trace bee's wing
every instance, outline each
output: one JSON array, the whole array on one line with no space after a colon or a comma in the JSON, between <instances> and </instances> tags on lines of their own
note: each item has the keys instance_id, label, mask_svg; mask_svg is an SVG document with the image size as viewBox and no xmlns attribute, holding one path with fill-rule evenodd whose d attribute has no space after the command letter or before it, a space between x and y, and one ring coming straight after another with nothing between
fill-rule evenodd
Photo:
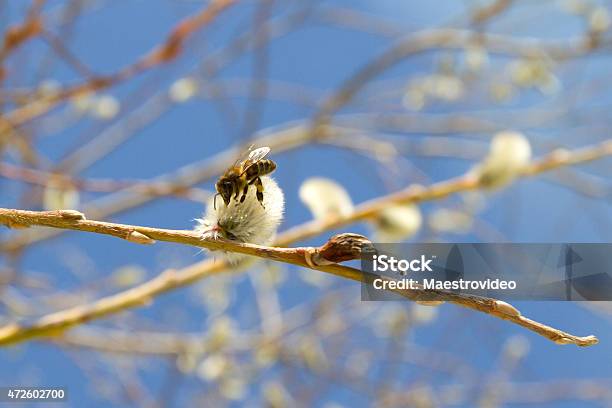
<instances>
[{"instance_id":1,"label":"bee's wing","mask_svg":"<svg viewBox=\"0 0 612 408\"><path fill-rule=\"evenodd\" d=\"M236 167L237 166L241 163L246 162L252 154L254 145L250 145L248 149L244 152L239 155L235 161L232 167Z\"/></svg>"},{"instance_id":2,"label":"bee's wing","mask_svg":"<svg viewBox=\"0 0 612 408\"><path fill-rule=\"evenodd\" d=\"M262 159L270 152L270 148L266 146L250 151L248 158L249 162L255 163L256 162Z\"/></svg>"},{"instance_id":3,"label":"bee's wing","mask_svg":"<svg viewBox=\"0 0 612 408\"><path fill-rule=\"evenodd\" d=\"M270 152L270 147L264 146L250 151L248 157L243 164L244 174L248 168L262 159Z\"/></svg>"}]
</instances>

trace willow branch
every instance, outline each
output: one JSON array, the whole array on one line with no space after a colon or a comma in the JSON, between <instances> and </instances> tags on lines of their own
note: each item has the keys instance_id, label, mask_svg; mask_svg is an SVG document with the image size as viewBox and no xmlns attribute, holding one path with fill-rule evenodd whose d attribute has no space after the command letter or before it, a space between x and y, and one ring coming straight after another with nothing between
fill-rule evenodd
<instances>
[{"instance_id":1,"label":"willow branch","mask_svg":"<svg viewBox=\"0 0 612 408\"><path fill-rule=\"evenodd\" d=\"M543 41L531 38L523 39L488 33L479 33L473 30L466 30L447 28L425 30L411 34L401 39L381 54L367 63L346 80L340 87L323 102L319 111L315 113L312 124L312 131L319 137L325 137L325 130L324 126L330 123L332 116L344 106L350 103L361 90L373 79L387 70L412 56L433 50L452 50L463 49L468 44L475 41L492 53L504 55L528 57L545 56L551 59L562 61L587 55L597 49L604 49L609 46L609 42L594 41L587 35L564 40Z\"/></svg>"},{"instance_id":2,"label":"willow branch","mask_svg":"<svg viewBox=\"0 0 612 408\"><path fill-rule=\"evenodd\" d=\"M281 246L285 246L293 242L310 238L327 231L337 229L352 223L373 218L383 209L393 205L416 203L441 199L457 193L485 188L483 181L469 173L458 177L434 184L428 187L418 186L411 186L403 190L363 203L355 208L351 214L331 219L314 220L295 227L281 234L275 244ZM595 160L612 155L612 140L607 140L602 143L574 150L558 149L526 166L520 176L522 178L534 176L552 170Z\"/></svg>"},{"instance_id":3,"label":"willow branch","mask_svg":"<svg viewBox=\"0 0 612 408\"><path fill-rule=\"evenodd\" d=\"M144 204L159 196L173 194L184 191L190 187L210 179L221 173L236 160L238 156L244 152L245 146L236 146L200 161L182 167L167 175L154 178L147 183L158 187L145 192L137 185L126 188L90 203L83 208L84 213L96 218L103 218L126 211ZM296 125L287 128L274 131L260 137L253 142L259 145L269 146L272 150L278 153L291 150L308 143L310 139L306 127L302 125ZM0 251L16 252L27 246L59 235L64 230L44 230L40 231L31 231L13 236L10 241L0 241Z\"/></svg>"},{"instance_id":4,"label":"willow branch","mask_svg":"<svg viewBox=\"0 0 612 408\"><path fill-rule=\"evenodd\" d=\"M340 277L369 284L379 276L339 264L344 261L359 258L363 246L369 242L363 237L353 234L343 234L334 237L319 248L305 247L289 248L269 247L216 239L207 239L192 231L162 229L86 220L83 214L73 211L46 211L40 212L6 209L0 209L0 223L11 226L27 227L37 225L76 230L109 235L142 244L153 244L155 239L206 248L212 250L221 250L250 255L269 260L278 261L328 273ZM42 317L32 324L13 323L0 328L0 345L8 345L33 338L58 334L71 327L131 307L147 304L154 296L191 282L190 275L179 275L173 270L167 270L151 281L125 292L99 300L89 305L78 306ZM560 344L573 344L584 346L596 344L599 340L594 336L576 336L522 316L520 312L509 304L493 299L434 290L413 289L394 291L412 301L429 301L433 299L452 303L488 314L517 324Z\"/></svg>"},{"instance_id":5,"label":"willow branch","mask_svg":"<svg viewBox=\"0 0 612 408\"><path fill-rule=\"evenodd\" d=\"M40 99L21 107L16 108L5 115L6 123L0 123L0 129L8 126L17 127L35 118L48 112L62 102L73 96L105 89L131 78L156 66L167 63L175 59L182 51L185 42L190 37L200 28L210 23L222 12L234 4L236 0L213 0L198 12L184 19L173 28L163 43L159 45L130 65L113 74L95 78L89 81L69 87L51 98Z\"/></svg>"},{"instance_id":6,"label":"willow branch","mask_svg":"<svg viewBox=\"0 0 612 408\"><path fill-rule=\"evenodd\" d=\"M222 240L203 239L192 231L163 229L86 220L83 214L76 211L33 212L20 210L2 209L0 213L0 223L16 228L36 225L106 234L140 244L151 244L158 240L197 246L213 250L224 250L292 264L328 273L352 280L366 282L374 277L356 269L336 264L350 258L344 253L336 253L335 249L347 247L331 240L320 248L303 247L299 248L268 247ZM222 272L229 266L222 262L204 261L178 271L168 270L151 280L133 288L94 302L47 315L30 325L11 324L0 328L0 344L8 344L61 332L71 327L127 309L147 304L157 295L192 283L202 278ZM333 220L310 222L281 234L275 244L282 246L358 221L366 219L388 206L443 198L452 194L482 187L480 180L468 174L458 178L435 184L429 187L414 187L362 204L349 216ZM595 344L598 340L593 336L579 337L563 332L522 316L514 307L493 299L420 290L404 290L397 292L411 300L430 299L433 293L440 300L451 302L507 320L527 328L558 343L571 343L583 346ZM595 160L612 154L612 140L573 151L558 150L532 163L523 170L522 177L531 176L557 168ZM318 262L322 253L326 255L323 262Z\"/></svg>"}]
</instances>

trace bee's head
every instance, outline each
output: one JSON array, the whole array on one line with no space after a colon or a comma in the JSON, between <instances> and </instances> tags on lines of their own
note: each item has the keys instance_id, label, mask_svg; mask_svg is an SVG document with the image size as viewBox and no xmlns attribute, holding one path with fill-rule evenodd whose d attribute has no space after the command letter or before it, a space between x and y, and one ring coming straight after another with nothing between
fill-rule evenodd
<instances>
[{"instance_id":1,"label":"bee's head","mask_svg":"<svg viewBox=\"0 0 612 408\"><path fill-rule=\"evenodd\" d=\"M230 180L226 180L220 179L216 184L216 189L218 193L222 198L226 206L228 206L230 202L231 196L233 192L233 184ZM215 203L215 209L216 207L216 202ZM214 199L216 200L216 195Z\"/></svg>"}]
</instances>

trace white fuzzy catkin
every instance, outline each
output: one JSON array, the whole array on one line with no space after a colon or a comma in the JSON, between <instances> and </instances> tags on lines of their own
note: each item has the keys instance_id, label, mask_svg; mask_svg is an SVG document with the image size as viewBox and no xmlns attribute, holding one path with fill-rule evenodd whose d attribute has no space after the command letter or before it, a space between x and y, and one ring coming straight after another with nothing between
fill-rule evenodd
<instances>
[{"instance_id":1,"label":"white fuzzy catkin","mask_svg":"<svg viewBox=\"0 0 612 408\"><path fill-rule=\"evenodd\" d=\"M256 189L254 185L249 187L244 203L239 202L242 192L237 200L231 200L227 207L221 198L217 197L215 210L214 206L214 197L209 200L205 217L197 220L198 224L194 230L201 233L204 238L215 238L220 237L243 243L249 243L263 245L271 244L283 217L284 207L284 194L278 185L272 178L265 176L261 178L264 189L263 194L263 207L256 197ZM236 263L248 256L239 254L224 252L225 259L232 263Z\"/></svg>"},{"instance_id":2,"label":"white fuzzy catkin","mask_svg":"<svg viewBox=\"0 0 612 408\"><path fill-rule=\"evenodd\" d=\"M325 219L331 217L345 216L350 214L353 210L353 203L347 191L338 183L330 179L318 177L313 177L303 182L299 190L299 196L301 200L310 210L315 219Z\"/></svg>"},{"instance_id":3,"label":"white fuzzy catkin","mask_svg":"<svg viewBox=\"0 0 612 408\"><path fill-rule=\"evenodd\" d=\"M509 183L515 179L530 161L531 155L531 147L528 139L521 133L513 131L503 131L494 135L491 144L489 153L485 159L471 171L480 179L483 186L490 188L495 188L503 186Z\"/></svg>"},{"instance_id":4,"label":"white fuzzy catkin","mask_svg":"<svg viewBox=\"0 0 612 408\"><path fill-rule=\"evenodd\" d=\"M114 96L110 95L101 95L95 99L93 104L91 105L91 109L90 114L99 119L108 120L113 118L119 113L120 109L120 103Z\"/></svg>"},{"instance_id":5,"label":"white fuzzy catkin","mask_svg":"<svg viewBox=\"0 0 612 408\"><path fill-rule=\"evenodd\" d=\"M397 205L386 208L380 212L374 222L375 232L375 239L379 242L400 242L416 234L422 225L422 216L418 206L411 204L405 205Z\"/></svg>"},{"instance_id":6,"label":"white fuzzy catkin","mask_svg":"<svg viewBox=\"0 0 612 408\"><path fill-rule=\"evenodd\" d=\"M169 89L169 96L171 100L177 103L181 103L187 101L197 94L199 85L196 79L189 77L179 79L172 84Z\"/></svg>"},{"instance_id":7,"label":"white fuzzy catkin","mask_svg":"<svg viewBox=\"0 0 612 408\"><path fill-rule=\"evenodd\" d=\"M72 186L63 186L57 181L52 178L48 183L43 192L43 205L46 210L52 210L71 209L78 208L80 200L79 191Z\"/></svg>"}]
</instances>

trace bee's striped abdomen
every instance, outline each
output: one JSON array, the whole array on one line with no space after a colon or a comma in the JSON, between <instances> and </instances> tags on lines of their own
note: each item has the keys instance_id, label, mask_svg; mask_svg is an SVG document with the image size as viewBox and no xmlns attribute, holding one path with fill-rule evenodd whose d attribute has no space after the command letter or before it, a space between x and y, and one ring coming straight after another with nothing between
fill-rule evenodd
<instances>
[{"instance_id":1,"label":"bee's striped abdomen","mask_svg":"<svg viewBox=\"0 0 612 408\"><path fill-rule=\"evenodd\" d=\"M249 181L256 177L260 177L272 173L276 169L276 165L273 161L268 159L264 159L257 162L252 165L247 169L246 173L246 177Z\"/></svg>"}]
</instances>

